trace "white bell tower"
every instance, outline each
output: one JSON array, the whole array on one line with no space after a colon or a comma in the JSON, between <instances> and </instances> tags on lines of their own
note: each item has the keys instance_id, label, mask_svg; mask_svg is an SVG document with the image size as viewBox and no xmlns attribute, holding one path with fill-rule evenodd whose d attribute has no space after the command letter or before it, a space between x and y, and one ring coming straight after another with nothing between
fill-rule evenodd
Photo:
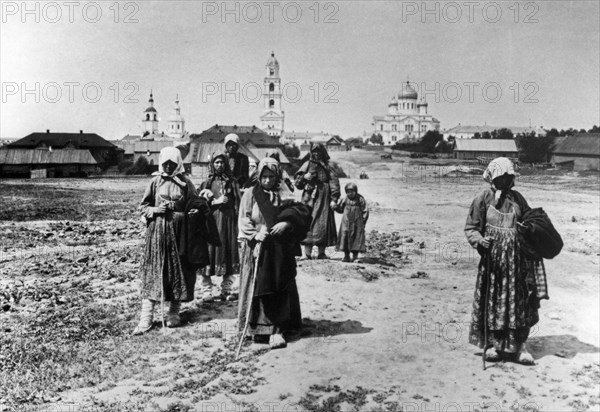
<instances>
[{"instance_id":1,"label":"white bell tower","mask_svg":"<svg viewBox=\"0 0 600 412\"><path fill-rule=\"evenodd\" d=\"M273 51L266 65L267 74L264 80L263 86L264 114L260 117L261 123L261 127L269 136L281 137L284 127L284 113L281 108L281 101L282 97L281 88L281 80L279 76L279 65Z\"/></svg>"},{"instance_id":2,"label":"white bell tower","mask_svg":"<svg viewBox=\"0 0 600 412\"><path fill-rule=\"evenodd\" d=\"M181 138L185 133L185 121L180 112L179 100L178 95L176 95L175 104L173 111L171 115L168 120L168 124L167 135L174 138Z\"/></svg>"},{"instance_id":3,"label":"white bell tower","mask_svg":"<svg viewBox=\"0 0 600 412\"><path fill-rule=\"evenodd\" d=\"M154 106L154 101L152 92L151 90L149 101L149 107L145 109L144 114L143 122L144 126L144 131L150 134L158 133L158 114Z\"/></svg>"}]
</instances>

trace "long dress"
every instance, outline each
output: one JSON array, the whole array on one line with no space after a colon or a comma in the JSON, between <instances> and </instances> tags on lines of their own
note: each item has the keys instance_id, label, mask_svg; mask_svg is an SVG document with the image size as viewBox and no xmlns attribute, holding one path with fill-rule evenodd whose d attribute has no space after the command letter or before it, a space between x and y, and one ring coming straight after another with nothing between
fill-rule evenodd
<instances>
[{"instance_id":1,"label":"long dress","mask_svg":"<svg viewBox=\"0 0 600 412\"><path fill-rule=\"evenodd\" d=\"M302 244L309 246L335 246L337 243L337 234L335 224L334 212L330 207L331 200L337 202L340 196L340 189L339 180L333 168L327 163L317 162L310 160L302 165L295 176L295 183L297 188L303 190L302 200L305 202L310 198L314 199L312 214L312 222L308 233ZM302 176L309 171L315 177L313 182L308 182L315 185L314 191L311 193L306 190L306 182Z\"/></svg>"},{"instance_id":2,"label":"long dress","mask_svg":"<svg viewBox=\"0 0 600 412\"><path fill-rule=\"evenodd\" d=\"M241 242L241 266L238 314L238 326L241 331L246 323L248 303L252 305L250 314L248 335L269 335L283 331L301 328L301 312L298 292L295 278L296 274L296 266L295 257L300 255L299 241L306 235L310 218L310 209L305 205L299 203L285 201L282 205L280 193L276 193L272 198L264 193L263 189L258 185L245 192L241 200L239 216L239 238ZM265 225L268 229L277 221L288 221L294 229L276 238L270 237L260 244L261 253L259 258L256 282L253 290L252 283L257 258L255 254L257 243L253 238Z\"/></svg>"},{"instance_id":3,"label":"long dress","mask_svg":"<svg viewBox=\"0 0 600 412\"><path fill-rule=\"evenodd\" d=\"M537 288L536 281L544 270L543 261L527 259L521 252L517 232L516 223L529 206L521 194L509 189L499 209L495 205L494 192L490 188L477 197L472 203L465 227L465 233L470 244L477 248L479 239L487 235L495 238L488 252L479 246L478 250L482 256L479 264L475 290L469 342L481 348L492 346L497 350L511 353L515 353L528 338L530 330L539 320L538 310L540 299L547 299L546 288ZM488 342L485 342L484 333L487 325Z\"/></svg>"},{"instance_id":4,"label":"long dress","mask_svg":"<svg viewBox=\"0 0 600 412\"><path fill-rule=\"evenodd\" d=\"M338 206L336 210L343 213L338 236L339 242L337 246L337 250L358 252L366 253L365 229L365 225L369 215L369 211L367 206L366 201L362 195L357 194L354 200L345 197Z\"/></svg>"},{"instance_id":5,"label":"long dress","mask_svg":"<svg viewBox=\"0 0 600 412\"><path fill-rule=\"evenodd\" d=\"M219 234L221 242L221 246L209 245L210 264L208 270L210 276L215 276L232 275L239 272L239 256L237 238L238 233L237 220L237 214L240 197L239 187L235 179L228 177L225 174L221 175L213 175L201 184L201 189L208 189L212 191L214 198L218 198L223 195L227 196L229 200L227 204L216 205L212 207L213 215Z\"/></svg>"},{"instance_id":6,"label":"long dress","mask_svg":"<svg viewBox=\"0 0 600 412\"><path fill-rule=\"evenodd\" d=\"M187 203L192 197L196 197L196 191L192 182L183 176L177 175L178 180L184 185L177 184L174 180L157 176L147 187L140 206L140 210L148 222L146 233L145 251L143 261L141 266L142 298L158 301L190 301L194 299L194 289L196 278L195 270L196 266L188 261L186 254L187 243L185 209ZM169 211L164 214L154 215L151 209L166 202L169 202Z\"/></svg>"}]
</instances>

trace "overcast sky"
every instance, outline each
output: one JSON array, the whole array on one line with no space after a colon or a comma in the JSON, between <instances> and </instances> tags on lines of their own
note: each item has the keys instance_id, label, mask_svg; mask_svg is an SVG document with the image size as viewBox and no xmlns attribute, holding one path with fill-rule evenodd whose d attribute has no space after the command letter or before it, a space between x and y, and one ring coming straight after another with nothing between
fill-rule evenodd
<instances>
[{"instance_id":1,"label":"overcast sky","mask_svg":"<svg viewBox=\"0 0 600 412\"><path fill-rule=\"evenodd\" d=\"M151 88L161 120L160 129L164 131L177 92L187 129L195 134L215 124L259 125L264 101L256 101L257 84L262 86L267 59L273 49L279 63L284 92L285 130L326 131L348 137L372 130L372 116L385 114L390 99L409 78L421 93L426 88L430 113L440 120L442 130L461 124L524 125L564 128L587 128L600 123L600 30L599 1L473 2L427 2L425 11L422 1L240 2L219 2L182 1L88 2L28 2L2 1L2 20L0 32L0 75L2 86L0 113L0 137L22 137L34 131L95 132L110 140L140 133L142 116Z\"/></svg>"}]
</instances>

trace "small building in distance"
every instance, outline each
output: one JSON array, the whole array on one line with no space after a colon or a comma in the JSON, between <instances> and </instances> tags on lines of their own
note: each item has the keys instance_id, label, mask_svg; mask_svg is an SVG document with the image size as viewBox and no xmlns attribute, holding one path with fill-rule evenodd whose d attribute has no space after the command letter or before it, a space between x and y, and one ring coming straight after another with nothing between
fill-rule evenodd
<instances>
[{"instance_id":1,"label":"small building in distance","mask_svg":"<svg viewBox=\"0 0 600 412\"><path fill-rule=\"evenodd\" d=\"M271 136L261 129L255 126L240 126L234 125L232 126L216 124L199 134L191 134L189 137L191 143L221 143L224 151L223 143L226 136L231 133L238 135L240 142L245 145L249 143L259 148L278 148L283 147L277 136Z\"/></svg>"},{"instance_id":2,"label":"small building in distance","mask_svg":"<svg viewBox=\"0 0 600 412\"><path fill-rule=\"evenodd\" d=\"M97 163L100 168L104 169L110 166L117 164L119 158L123 152L119 147L95 133L84 133L81 129L79 133L54 133L47 129L45 133L38 132L32 133L21 139L7 145L5 147L11 149L37 149L51 151L55 151L76 149L89 151Z\"/></svg>"},{"instance_id":3,"label":"small building in distance","mask_svg":"<svg viewBox=\"0 0 600 412\"><path fill-rule=\"evenodd\" d=\"M321 144L325 146L328 152L337 151L346 151L347 147L343 139L336 135L329 135L323 136L314 137L310 140L308 144L304 144L300 145L301 154L310 150L311 145Z\"/></svg>"},{"instance_id":4,"label":"small building in distance","mask_svg":"<svg viewBox=\"0 0 600 412\"><path fill-rule=\"evenodd\" d=\"M552 151L551 162L562 168L571 169L576 171L587 170L600 170L600 133L582 133L571 136L557 137Z\"/></svg>"},{"instance_id":5,"label":"small building in distance","mask_svg":"<svg viewBox=\"0 0 600 412\"><path fill-rule=\"evenodd\" d=\"M85 177L92 173L96 172L98 168L98 163L89 150L77 149L51 150L48 148L40 148L32 149L0 147L0 177L28 178Z\"/></svg>"},{"instance_id":6,"label":"small building in distance","mask_svg":"<svg viewBox=\"0 0 600 412\"><path fill-rule=\"evenodd\" d=\"M485 161L498 157L507 157L516 162L518 161L518 150L514 139L456 139L453 146L454 158L467 160L482 159Z\"/></svg>"}]
</instances>

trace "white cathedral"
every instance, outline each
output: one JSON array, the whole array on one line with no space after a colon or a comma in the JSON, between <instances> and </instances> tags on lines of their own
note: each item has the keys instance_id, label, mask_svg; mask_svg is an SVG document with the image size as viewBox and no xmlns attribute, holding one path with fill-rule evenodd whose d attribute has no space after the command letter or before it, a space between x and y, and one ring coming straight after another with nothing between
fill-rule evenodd
<instances>
[{"instance_id":1,"label":"white cathedral","mask_svg":"<svg viewBox=\"0 0 600 412\"><path fill-rule=\"evenodd\" d=\"M267 75L264 79L263 84L264 114L260 117L261 125L261 129L271 136L280 137L284 129L284 113L281 107L282 94L281 89L281 80L279 76L279 65L273 51L266 65Z\"/></svg>"},{"instance_id":2,"label":"white cathedral","mask_svg":"<svg viewBox=\"0 0 600 412\"><path fill-rule=\"evenodd\" d=\"M373 116L374 134L380 134L383 138L383 145L392 145L399 141L412 142L418 141L428 130L439 130L440 126L440 121L428 113L428 104L424 98L418 100L418 94L407 80L399 94L393 97L388 106L388 114L381 116Z\"/></svg>"}]
</instances>

